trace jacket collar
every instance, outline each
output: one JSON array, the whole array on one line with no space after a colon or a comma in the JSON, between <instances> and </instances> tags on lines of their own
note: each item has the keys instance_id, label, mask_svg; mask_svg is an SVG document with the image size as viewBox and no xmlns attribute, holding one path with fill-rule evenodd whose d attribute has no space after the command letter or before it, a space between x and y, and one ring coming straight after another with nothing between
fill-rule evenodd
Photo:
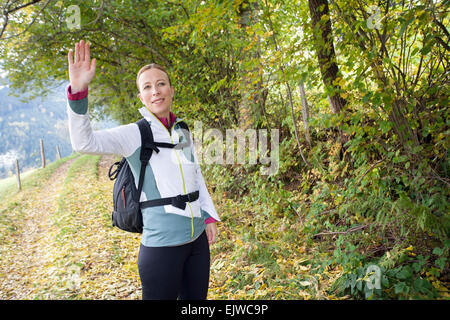
<instances>
[{"instance_id":1,"label":"jacket collar","mask_svg":"<svg viewBox=\"0 0 450 320\"><path fill-rule=\"evenodd\" d=\"M171 128L174 124L176 120L176 116L171 112L169 113L170 121L170 125L169 127L168 120L169 119L163 118L158 117L158 118L163 124L166 128L170 130Z\"/></svg>"},{"instance_id":2,"label":"jacket collar","mask_svg":"<svg viewBox=\"0 0 450 320\"><path fill-rule=\"evenodd\" d=\"M162 126L167 129L160 119L154 114L154 113L150 112L145 106L138 109L138 110L142 116L148 120L148 121L156 123ZM178 120L182 120L178 118L171 112L170 111L170 115L172 127L173 127L175 121Z\"/></svg>"},{"instance_id":3,"label":"jacket collar","mask_svg":"<svg viewBox=\"0 0 450 320\"><path fill-rule=\"evenodd\" d=\"M142 107L138 109L138 110L142 116L148 120L156 122L158 122L157 119L157 117L145 107Z\"/></svg>"}]
</instances>

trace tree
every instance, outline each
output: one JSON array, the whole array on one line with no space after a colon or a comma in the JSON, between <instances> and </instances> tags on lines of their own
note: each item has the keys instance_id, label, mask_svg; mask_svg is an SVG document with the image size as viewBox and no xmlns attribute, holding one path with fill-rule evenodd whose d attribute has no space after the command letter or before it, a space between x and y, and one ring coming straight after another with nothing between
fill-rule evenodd
<instances>
[{"instance_id":1,"label":"tree","mask_svg":"<svg viewBox=\"0 0 450 320\"><path fill-rule=\"evenodd\" d=\"M240 106L240 118L239 125L242 129L246 129L250 127L255 127L264 112L268 90L263 87L262 68L260 63L261 53L261 43L260 36L256 35L255 28L258 24L258 18L259 4L255 1L242 1L237 9L237 14L239 18L239 26L241 30L241 40L245 45L244 50L246 54L240 63L241 71L240 71L242 80L240 84L241 97Z\"/></svg>"},{"instance_id":2,"label":"tree","mask_svg":"<svg viewBox=\"0 0 450 320\"><path fill-rule=\"evenodd\" d=\"M9 1L9 0L2 4L2 15L1 19L3 20L0 32L0 39L4 40L10 38L19 36L21 34L8 34L5 38L4 35L7 30L8 24L9 24L11 15L25 9L26 8L43 1L41 0L33 0L23 3L19 4L17 3L23 1ZM34 23L36 19L33 19L28 25L25 29L25 31ZM46 7L49 2L48 0L42 10ZM16 21L12 21L13 24L16 24Z\"/></svg>"},{"instance_id":3,"label":"tree","mask_svg":"<svg viewBox=\"0 0 450 320\"><path fill-rule=\"evenodd\" d=\"M345 108L346 100L340 96L341 88L338 83L340 79L339 69L336 60L336 53L335 53L329 7L327 0L309 0L308 3L312 22L312 26L314 37L314 47L315 47L324 85L329 98L331 108L334 113L338 113Z\"/></svg>"},{"instance_id":4,"label":"tree","mask_svg":"<svg viewBox=\"0 0 450 320\"><path fill-rule=\"evenodd\" d=\"M389 1L383 2L380 6L376 6L378 14L376 24L372 25L375 14L368 10L376 4L366 3L362 5L355 1L333 1L339 33L345 34L356 33L355 37L347 37L345 44L345 57L354 63L354 68L357 72L354 83L363 93L363 101L371 103L371 107L382 114L383 132L393 129L395 142L405 152L411 155L417 152L429 133L426 128L430 122L439 121L434 115L437 110L441 110L447 99L445 92L448 88L448 76L445 72L449 62L448 54L450 37L446 28L442 28L447 20L449 3L445 1L414 1L410 3Z\"/></svg>"},{"instance_id":5,"label":"tree","mask_svg":"<svg viewBox=\"0 0 450 320\"><path fill-rule=\"evenodd\" d=\"M229 1L218 4L211 2L184 1L180 3L150 0L146 1L118 1L105 2L85 1L79 4L81 20L80 29L70 29L66 21L68 6L63 2L42 3L28 7L28 19L35 21L27 27L9 20L7 39L1 43L0 52L3 68L10 71L12 87L18 91L31 91L35 96L44 95L56 84L68 83L66 54L76 41L83 38L92 44L92 55L98 62L97 76L90 86L90 104L94 115L109 114L121 123L134 122L139 115L136 110L141 105L138 99L135 81L136 73L144 64L155 62L163 65L168 69L176 89L174 110L181 116L193 117L215 126L226 126L239 120L238 106L241 98L235 89L239 80L237 62L241 60L241 46L233 46L239 42L235 8ZM211 24L211 17L217 17Z\"/></svg>"},{"instance_id":6,"label":"tree","mask_svg":"<svg viewBox=\"0 0 450 320\"><path fill-rule=\"evenodd\" d=\"M299 85L299 89L301 98L302 112L302 116L304 127L306 140L309 146L311 145L311 140L310 135L308 122L309 118L309 108L307 100L305 91L304 82L301 81Z\"/></svg>"}]
</instances>

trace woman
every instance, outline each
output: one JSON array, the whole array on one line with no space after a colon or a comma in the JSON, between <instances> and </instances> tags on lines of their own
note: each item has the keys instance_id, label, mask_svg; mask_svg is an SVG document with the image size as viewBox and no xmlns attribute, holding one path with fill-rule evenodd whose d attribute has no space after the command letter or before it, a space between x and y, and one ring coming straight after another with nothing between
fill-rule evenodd
<instances>
[{"instance_id":1,"label":"woman","mask_svg":"<svg viewBox=\"0 0 450 320\"><path fill-rule=\"evenodd\" d=\"M139 109L142 116L149 121L155 141L173 143L191 141L190 145L178 150L161 148L159 153L152 155L146 170L141 201L165 197L174 197L180 194L186 194L199 190L199 199L187 203L184 210L170 205L151 207L142 210L143 220L143 230L138 259L138 266L142 287L142 299L206 299L208 289L210 261L209 245L214 242L217 234L216 221L220 221L201 173L196 157L191 134L182 130L178 124L179 120L170 110L174 94L167 72L159 65L151 64L145 66L138 71L136 82L143 107ZM76 152L92 154L117 154L126 158L137 182L140 172L140 153L141 141L138 126L133 123L105 130L93 131L90 124L88 112L88 86L95 74L96 60L90 58L90 45L82 40L75 45L75 53L70 49L68 55L70 85L67 86L69 129L72 146Z\"/></svg>"}]
</instances>

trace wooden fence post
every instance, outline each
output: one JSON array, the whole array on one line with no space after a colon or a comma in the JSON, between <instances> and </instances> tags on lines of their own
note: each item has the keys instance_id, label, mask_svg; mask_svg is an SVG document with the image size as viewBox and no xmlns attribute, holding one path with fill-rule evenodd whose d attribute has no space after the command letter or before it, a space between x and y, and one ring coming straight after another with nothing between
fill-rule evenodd
<instances>
[{"instance_id":1,"label":"wooden fence post","mask_svg":"<svg viewBox=\"0 0 450 320\"><path fill-rule=\"evenodd\" d=\"M17 183L19 191L21 190L21 189L20 172L18 159L16 159L15 162L15 168L17 180Z\"/></svg>"},{"instance_id":2,"label":"wooden fence post","mask_svg":"<svg viewBox=\"0 0 450 320\"><path fill-rule=\"evenodd\" d=\"M45 157L44 148L43 139L40 139L40 143L41 157L42 168L45 168Z\"/></svg>"},{"instance_id":3,"label":"wooden fence post","mask_svg":"<svg viewBox=\"0 0 450 320\"><path fill-rule=\"evenodd\" d=\"M61 156L59 146L56 146L56 158L57 160L61 159Z\"/></svg>"}]
</instances>

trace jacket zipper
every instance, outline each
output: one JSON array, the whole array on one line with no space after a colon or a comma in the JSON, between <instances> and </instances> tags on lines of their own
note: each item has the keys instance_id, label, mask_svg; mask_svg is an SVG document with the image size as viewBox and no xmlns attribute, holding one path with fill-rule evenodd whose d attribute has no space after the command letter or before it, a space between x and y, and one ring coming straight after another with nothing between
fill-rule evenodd
<instances>
[{"instance_id":1,"label":"jacket zipper","mask_svg":"<svg viewBox=\"0 0 450 320\"><path fill-rule=\"evenodd\" d=\"M184 194L186 194L186 189L184 176L180 160L178 154L175 149L175 154L178 160L180 171L182 179L183 185ZM172 145L173 144L172 133L172 131L175 126L179 121L175 121L172 125L172 127L170 131L169 131L161 121L155 116L155 117L168 132L171 140ZM189 202L187 202L188 207L189 206L191 214L191 239L193 238L194 234L193 215L193 213L192 208Z\"/></svg>"}]
</instances>

